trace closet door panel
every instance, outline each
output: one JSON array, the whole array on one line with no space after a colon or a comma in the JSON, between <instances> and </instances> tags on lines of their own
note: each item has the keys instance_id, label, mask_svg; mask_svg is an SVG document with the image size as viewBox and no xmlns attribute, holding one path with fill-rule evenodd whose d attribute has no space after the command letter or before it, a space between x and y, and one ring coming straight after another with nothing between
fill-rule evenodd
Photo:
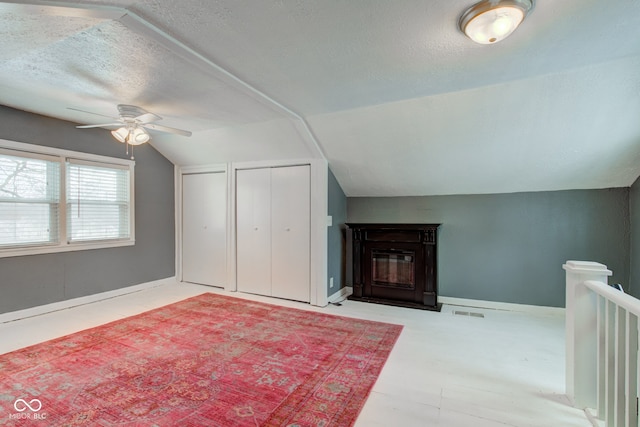
<instances>
[{"instance_id":1,"label":"closet door panel","mask_svg":"<svg viewBox=\"0 0 640 427\"><path fill-rule=\"evenodd\" d=\"M270 169L252 169L250 170L237 170L236 178L237 264L237 291L271 296L271 220Z\"/></svg>"},{"instance_id":2,"label":"closet door panel","mask_svg":"<svg viewBox=\"0 0 640 427\"><path fill-rule=\"evenodd\" d=\"M271 168L271 199L272 237L271 247L272 265L272 296L306 302L310 302L310 166L305 166Z\"/></svg>"},{"instance_id":3,"label":"closet door panel","mask_svg":"<svg viewBox=\"0 0 640 427\"><path fill-rule=\"evenodd\" d=\"M217 173L191 174L182 176L182 281L224 287L227 279L226 244L226 211L226 172Z\"/></svg>"}]
</instances>

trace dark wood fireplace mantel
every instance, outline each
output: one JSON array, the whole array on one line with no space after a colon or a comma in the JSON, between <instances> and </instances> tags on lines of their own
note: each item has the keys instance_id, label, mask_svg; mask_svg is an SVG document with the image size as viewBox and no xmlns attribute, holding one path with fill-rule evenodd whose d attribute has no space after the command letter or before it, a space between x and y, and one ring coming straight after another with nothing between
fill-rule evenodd
<instances>
[{"instance_id":1,"label":"dark wood fireplace mantel","mask_svg":"<svg viewBox=\"0 0 640 427\"><path fill-rule=\"evenodd\" d=\"M439 311L442 305L437 303L437 230L440 224L409 224L347 223L347 286L353 286L353 294L349 299L378 303Z\"/></svg>"}]
</instances>

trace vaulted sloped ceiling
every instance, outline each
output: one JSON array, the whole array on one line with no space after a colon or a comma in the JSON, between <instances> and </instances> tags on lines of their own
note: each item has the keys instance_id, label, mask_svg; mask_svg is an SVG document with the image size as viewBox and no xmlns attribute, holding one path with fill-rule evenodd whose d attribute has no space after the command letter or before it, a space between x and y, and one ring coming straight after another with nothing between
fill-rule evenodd
<instances>
[{"instance_id":1,"label":"vaulted sloped ceiling","mask_svg":"<svg viewBox=\"0 0 640 427\"><path fill-rule=\"evenodd\" d=\"M593 0L538 0L531 15L509 39L492 46L475 45L456 28L459 16L474 0L384 1L216 0L118 0L111 2L87 0L70 3L60 1L0 2L0 104L84 124L101 123L105 118L68 109L74 108L113 117L117 104L135 104L164 117L162 124L194 131L191 138L153 133L151 144L177 165L191 165L266 159L325 157L348 196L380 196L484 193L629 186L640 173L640 3L634 0L599 1Z\"/></svg>"}]
</instances>

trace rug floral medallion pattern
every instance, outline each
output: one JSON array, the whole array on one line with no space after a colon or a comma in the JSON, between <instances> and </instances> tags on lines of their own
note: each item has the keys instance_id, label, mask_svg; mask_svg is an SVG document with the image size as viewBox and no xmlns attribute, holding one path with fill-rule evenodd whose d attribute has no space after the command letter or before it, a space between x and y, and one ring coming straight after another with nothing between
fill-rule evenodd
<instances>
[{"instance_id":1,"label":"rug floral medallion pattern","mask_svg":"<svg viewBox=\"0 0 640 427\"><path fill-rule=\"evenodd\" d=\"M304 311L208 293L144 313L0 356L0 426L80 426L129 427L202 426L214 427L247 426L327 427L353 425L403 326Z\"/></svg>"}]
</instances>

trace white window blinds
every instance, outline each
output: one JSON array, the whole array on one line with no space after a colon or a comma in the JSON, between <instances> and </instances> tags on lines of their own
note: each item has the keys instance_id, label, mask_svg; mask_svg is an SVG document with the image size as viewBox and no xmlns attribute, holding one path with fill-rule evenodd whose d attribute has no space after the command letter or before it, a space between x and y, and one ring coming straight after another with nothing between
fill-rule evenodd
<instances>
[{"instance_id":1,"label":"white window blinds","mask_svg":"<svg viewBox=\"0 0 640 427\"><path fill-rule=\"evenodd\" d=\"M0 139L0 258L17 256L114 247L130 246L135 244L134 206L134 161L28 144Z\"/></svg>"},{"instance_id":2,"label":"white window blinds","mask_svg":"<svg viewBox=\"0 0 640 427\"><path fill-rule=\"evenodd\" d=\"M59 159L18 153L9 155L3 149L0 153L0 247L54 244L59 241L60 166Z\"/></svg>"},{"instance_id":3,"label":"white window blinds","mask_svg":"<svg viewBox=\"0 0 640 427\"><path fill-rule=\"evenodd\" d=\"M67 163L67 238L70 243L83 241L119 239L127 239L131 236L130 217L130 172L128 166L112 165L69 159Z\"/></svg>"}]
</instances>

